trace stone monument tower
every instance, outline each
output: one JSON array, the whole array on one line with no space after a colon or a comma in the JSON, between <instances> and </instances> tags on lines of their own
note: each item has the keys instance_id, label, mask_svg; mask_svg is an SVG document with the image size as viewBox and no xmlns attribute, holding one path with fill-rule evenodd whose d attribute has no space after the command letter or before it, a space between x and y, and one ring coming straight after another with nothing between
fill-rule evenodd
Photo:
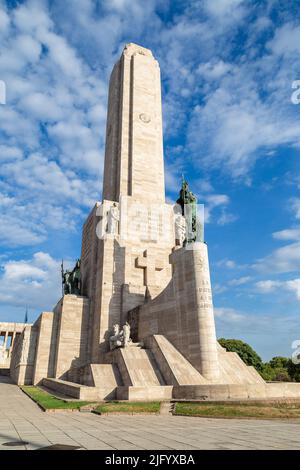
<instances>
[{"instance_id":1,"label":"stone monument tower","mask_svg":"<svg viewBox=\"0 0 300 470\"><path fill-rule=\"evenodd\" d=\"M227 352L218 344L216 336L207 246L202 237L194 236L193 227L198 227L195 212L196 197L188 189L188 184L184 181L177 206L165 202L160 75L159 65L149 49L129 43L112 71L109 88L103 191L102 201L95 204L83 227L81 260L67 277L74 280L75 291L72 282L52 312L43 312L33 326L28 328L14 349L11 375L17 383L42 383L47 387L77 398L92 400L115 398L130 399L210 398L214 399L295 396L300 394L296 384L281 385L267 384L253 368L246 366L237 354ZM193 202L192 211L185 210L185 201ZM185 218L188 213L192 213L192 223ZM30 353L23 355L24 344Z\"/></svg>"}]
</instances>

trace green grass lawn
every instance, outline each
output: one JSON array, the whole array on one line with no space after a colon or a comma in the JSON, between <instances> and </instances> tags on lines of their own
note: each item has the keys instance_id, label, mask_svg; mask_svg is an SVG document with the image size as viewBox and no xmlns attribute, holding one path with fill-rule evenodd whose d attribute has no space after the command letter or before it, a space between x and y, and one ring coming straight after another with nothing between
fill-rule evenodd
<instances>
[{"instance_id":1,"label":"green grass lawn","mask_svg":"<svg viewBox=\"0 0 300 470\"><path fill-rule=\"evenodd\" d=\"M72 409L76 410L85 405L89 404L91 402L81 401L65 401L54 396L34 386L22 386L21 389L43 408L48 410L51 409Z\"/></svg>"},{"instance_id":2,"label":"green grass lawn","mask_svg":"<svg viewBox=\"0 0 300 470\"><path fill-rule=\"evenodd\" d=\"M251 403L239 404L229 403L225 404L207 403L186 403L181 402L176 403L175 414L190 416L196 416L224 418L270 418L300 418L300 403L293 403L257 404Z\"/></svg>"},{"instance_id":3,"label":"green grass lawn","mask_svg":"<svg viewBox=\"0 0 300 470\"><path fill-rule=\"evenodd\" d=\"M160 407L160 402L122 402L114 401L112 402L99 404L94 411L97 413L108 413L112 412L123 413L121 412L128 413L159 413Z\"/></svg>"}]
</instances>

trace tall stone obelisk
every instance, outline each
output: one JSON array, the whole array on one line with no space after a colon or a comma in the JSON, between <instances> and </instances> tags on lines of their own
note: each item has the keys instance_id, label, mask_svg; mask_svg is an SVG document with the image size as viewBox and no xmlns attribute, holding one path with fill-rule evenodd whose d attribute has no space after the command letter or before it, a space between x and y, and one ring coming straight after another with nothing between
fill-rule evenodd
<instances>
[{"instance_id":1,"label":"tall stone obelisk","mask_svg":"<svg viewBox=\"0 0 300 470\"><path fill-rule=\"evenodd\" d=\"M88 329L88 356L93 363L105 361L109 344L108 339L114 324L124 325L130 312L140 309L138 333L141 341L154 334L164 334L206 379L216 380L218 376L218 356L214 323L206 245L202 243L201 250L196 252L176 245L173 206L165 201L160 74L158 62L154 58L151 51L135 44L127 44L111 75L109 90L104 175L102 203L85 224L83 240L82 261L83 292L90 300L90 317ZM99 208L103 237L95 239L96 213ZM93 237L94 243L88 242Z\"/></svg>"},{"instance_id":2,"label":"tall stone obelisk","mask_svg":"<svg viewBox=\"0 0 300 470\"><path fill-rule=\"evenodd\" d=\"M175 244L174 233L173 207L165 202L160 68L151 51L135 44L127 44L111 75L109 87L104 174L102 201L86 222L83 233L82 262L83 294L89 297L91 306L90 310L89 335L87 356L94 362L100 361L107 349L107 336L115 323L123 325L126 320L128 310L144 303L146 296L152 298L160 293L171 279L171 267L169 263L169 255ZM104 236L97 240L95 233L97 211L101 219L101 232ZM119 220L111 223L113 214L119 213Z\"/></svg>"},{"instance_id":3,"label":"tall stone obelisk","mask_svg":"<svg viewBox=\"0 0 300 470\"><path fill-rule=\"evenodd\" d=\"M131 43L126 45L120 59L115 65L110 79L109 90L106 139L105 163L103 187L103 200L119 201L120 195L132 196L140 200L144 199L149 200L151 195L161 202L165 201L162 123L160 72L159 65L150 50Z\"/></svg>"}]
</instances>

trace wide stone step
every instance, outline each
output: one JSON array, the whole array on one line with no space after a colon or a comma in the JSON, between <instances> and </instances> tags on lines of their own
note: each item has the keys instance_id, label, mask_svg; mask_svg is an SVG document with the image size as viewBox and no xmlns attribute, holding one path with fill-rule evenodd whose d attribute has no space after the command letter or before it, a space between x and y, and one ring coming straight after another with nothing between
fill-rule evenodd
<instances>
[{"instance_id":1,"label":"wide stone step","mask_svg":"<svg viewBox=\"0 0 300 470\"><path fill-rule=\"evenodd\" d=\"M143 401L151 401L170 400L172 397L173 386L121 386L117 388L117 399L120 400Z\"/></svg>"},{"instance_id":2,"label":"wide stone step","mask_svg":"<svg viewBox=\"0 0 300 470\"><path fill-rule=\"evenodd\" d=\"M100 400L109 399L114 399L116 396L116 388L112 389L112 387L91 387L78 384L75 383L53 378L44 378L42 382L43 386L60 394L63 395L86 401Z\"/></svg>"}]
</instances>

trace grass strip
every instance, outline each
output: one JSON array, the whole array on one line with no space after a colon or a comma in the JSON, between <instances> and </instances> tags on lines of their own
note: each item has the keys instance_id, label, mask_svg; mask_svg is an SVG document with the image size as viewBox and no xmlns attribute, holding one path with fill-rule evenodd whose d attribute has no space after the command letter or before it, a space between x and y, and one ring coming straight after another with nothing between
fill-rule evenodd
<instances>
[{"instance_id":1,"label":"grass strip","mask_svg":"<svg viewBox=\"0 0 300 470\"><path fill-rule=\"evenodd\" d=\"M95 409L94 412L102 414L103 413L135 413L159 413L160 409L160 402L125 402L111 401L113 402L103 403L99 404Z\"/></svg>"},{"instance_id":2,"label":"grass strip","mask_svg":"<svg viewBox=\"0 0 300 470\"><path fill-rule=\"evenodd\" d=\"M56 409L78 410L81 407L90 403L86 401L65 401L62 399L60 399L35 386L22 386L21 389L32 399L45 410Z\"/></svg>"},{"instance_id":3,"label":"grass strip","mask_svg":"<svg viewBox=\"0 0 300 470\"><path fill-rule=\"evenodd\" d=\"M286 403L281 403L272 405L254 404L239 404L239 405L232 403L224 404L198 403L178 402L175 407L175 414L189 416L198 416L220 418L256 418L260 419L283 418L300 418L300 404Z\"/></svg>"}]
</instances>

